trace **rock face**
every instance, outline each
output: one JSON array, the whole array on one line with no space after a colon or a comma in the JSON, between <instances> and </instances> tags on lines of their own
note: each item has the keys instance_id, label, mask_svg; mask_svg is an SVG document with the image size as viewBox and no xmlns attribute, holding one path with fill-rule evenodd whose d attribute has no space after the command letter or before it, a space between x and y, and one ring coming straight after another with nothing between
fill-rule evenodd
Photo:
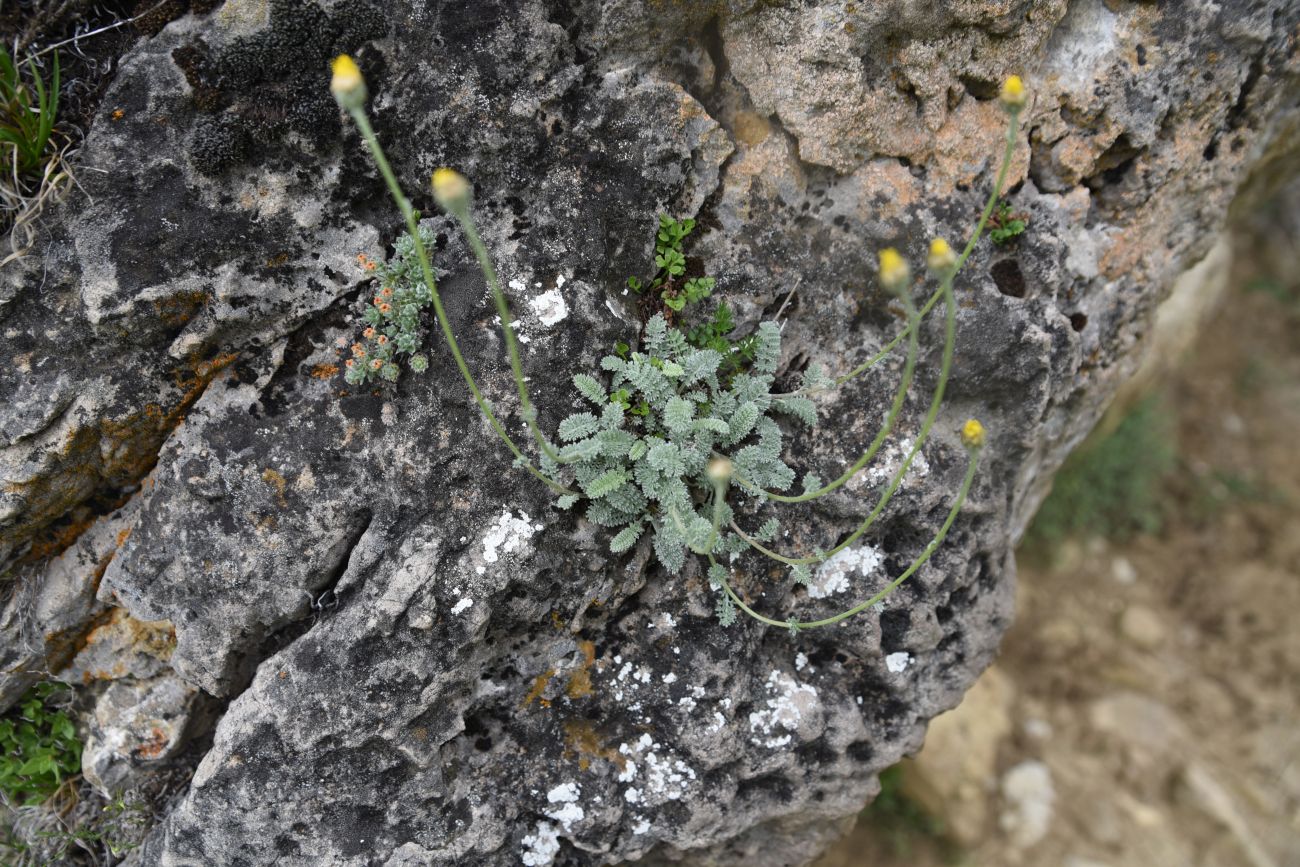
<instances>
[{"instance_id":1,"label":"rock face","mask_svg":"<svg viewBox=\"0 0 1300 867\"><path fill-rule=\"evenodd\" d=\"M175 627L167 675L146 667L133 687L92 680L97 743L116 742L103 715L117 705L167 721L159 751L175 750L196 688L226 704L188 792L134 857L138 864L415 864L804 863L836 836L875 789L874 774L920 744L928 719L954 705L988 662L1010 617L1014 543L1055 468L1133 367L1152 313L1176 277L1205 254L1251 172L1283 174L1295 165L1297 8L1283 0L1167 5L1120 2L645 3L641 0L337 3L230 0L210 14L181 17L125 57L80 155L87 199L57 214L42 252L0 277L0 315L7 361L0 371L0 554L8 565L0 698L9 703L45 669L64 671L87 633L123 608L138 621ZM958 356L935 438L858 558L876 567L822 582L818 600L746 557L742 589L768 612L826 613L873 592L908 565L941 523L964 469L957 425L976 414L994 434L977 486L944 546L882 609L833 629L791 635L746 621L723 630L701 574L663 575L646 554L611 557L606 533L555 507L491 437L441 343L430 338L431 370L380 389L347 389L338 368L372 287L356 254L384 257L400 222L357 138L326 96L326 59L352 51L369 77L374 124L417 207L436 214L421 179L450 163L475 181L477 215L528 341L525 364L548 429L576 406L567 380L638 329L622 279L647 270L656 212L697 217L703 229L691 247L746 329L785 306L786 371L817 363L842 373L882 346L898 327L871 273L874 250L891 243L918 261L929 236L966 237L990 186L1004 118L993 96L1004 74L1022 72L1034 91L1012 167L1012 207L1029 215L1029 231L1004 248L980 244L959 283ZM432 216L448 313L489 399L521 430L490 299L454 226ZM789 449L799 468L835 472L873 436L897 381L898 359L821 402L822 426ZM783 543L811 551L850 531L884 483L868 477L820 503ZM919 378L899 435L915 433L936 375L941 328L928 322ZM566 316L530 301L558 290ZM79 616L31 600L73 599ZM120 779L101 749L97 779Z\"/></svg>"}]
</instances>

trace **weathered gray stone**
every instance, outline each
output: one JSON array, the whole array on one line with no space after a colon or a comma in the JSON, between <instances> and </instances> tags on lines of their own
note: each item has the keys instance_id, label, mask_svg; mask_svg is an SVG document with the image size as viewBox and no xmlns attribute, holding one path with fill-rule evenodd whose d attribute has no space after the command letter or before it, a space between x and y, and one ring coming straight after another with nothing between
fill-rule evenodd
<instances>
[{"instance_id":1,"label":"weathered gray stone","mask_svg":"<svg viewBox=\"0 0 1300 867\"><path fill-rule=\"evenodd\" d=\"M1295 169L1297 9L1282 0L1179 5L1072 2L849 3L437 2L295 4L240 2L177 21L127 54L80 155L89 200L55 214L42 254L0 276L0 322L10 363L0 368L0 551L31 593L55 576L59 524L80 507L103 516L127 503L132 530L105 568L98 598L177 629L170 665L190 684L229 702L187 794L134 857L139 864L805 863L875 791L874 774L920 744L927 720L953 705L991 658L1012 610L1013 546L1057 466L1133 368L1153 311L1176 277L1206 253L1250 172ZM470 400L440 339L429 338L433 369L387 388L346 389L336 369L369 288L357 252L381 258L401 227L379 179L325 92L327 57L353 51L369 76L375 125L418 208L435 214L422 182L437 165L453 164L476 183L476 213L528 339L525 362L546 427L571 410L568 376L636 333L637 313L622 280L646 269L656 211L699 218L692 247L747 329L785 300L786 372L816 362L843 372L888 341L899 325L871 275L875 249L893 243L918 261L930 236L966 237L989 187L1005 119L992 96L1003 74L1025 72L1033 93L1012 167L1013 207L1030 215L1029 231L1007 247L977 247L959 284L958 355L935 437L860 554L880 567L817 600L747 558L741 588L769 612L825 612L870 593L914 558L940 525L965 465L956 426L977 414L993 433L977 486L947 542L881 610L827 631L798 634L712 621L713 596L695 566L666 576L645 553L611 557L606 533L554 508L544 490L511 467ZM514 431L522 429L489 298L452 224L431 215L447 312L484 390ZM872 438L897 380L897 359L821 402L823 425L789 450L799 469L834 470ZM791 524L790 548L825 547L849 530L884 481L870 474ZM898 435L914 436L936 375L941 328L934 322ZM542 318L529 302L557 290L569 314Z\"/></svg>"}]
</instances>

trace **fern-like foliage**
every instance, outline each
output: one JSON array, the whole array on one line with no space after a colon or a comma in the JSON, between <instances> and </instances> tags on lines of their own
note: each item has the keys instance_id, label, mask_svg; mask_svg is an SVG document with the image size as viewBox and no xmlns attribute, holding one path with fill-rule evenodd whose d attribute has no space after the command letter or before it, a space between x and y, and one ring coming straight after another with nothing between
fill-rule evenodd
<instances>
[{"instance_id":1,"label":"fern-like foliage","mask_svg":"<svg viewBox=\"0 0 1300 867\"><path fill-rule=\"evenodd\" d=\"M610 546L614 554L629 550L650 528L654 553L664 568L673 573L682 570L689 552L722 554L744 545L714 530L714 487L706 475L709 463L716 455L730 458L739 475L752 485L784 491L794 483L795 473L782 459L783 433L770 414L776 411L797 422L814 425L817 413L811 401L798 397L772 398L772 386L781 351L781 332L773 323L762 323L754 338L754 359L748 370L721 376L723 355L716 350L695 348L682 331L669 325L662 315L653 316L645 326L641 352L629 352L626 358L606 356L600 364L609 381L583 373L572 378L579 397L598 407L598 412L577 412L560 421L558 438L569 444L560 452L588 501L586 516L591 522L615 530ZM734 604L724 594L718 603L720 618L735 619ZM644 405L649 411L636 414L625 409ZM572 506L571 495L565 495L562 506ZM728 520L731 512L723 503L720 507ZM764 536L775 537L774 523Z\"/></svg>"}]
</instances>

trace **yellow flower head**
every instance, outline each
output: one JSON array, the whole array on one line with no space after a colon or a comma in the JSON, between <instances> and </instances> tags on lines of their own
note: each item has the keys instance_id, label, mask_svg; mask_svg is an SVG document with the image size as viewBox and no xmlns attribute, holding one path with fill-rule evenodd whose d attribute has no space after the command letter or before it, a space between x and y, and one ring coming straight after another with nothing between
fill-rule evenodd
<instances>
[{"instance_id":1,"label":"yellow flower head","mask_svg":"<svg viewBox=\"0 0 1300 867\"><path fill-rule=\"evenodd\" d=\"M1011 75L1003 82L1000 93L1001 102L1006 108L1012 111L1017 111L1026 104L1027 93L1023 82L1019 75Z\"/></svg>"},{"instance_id":2,"label":"yellow flower head","mask_svg":"<svg viewBox=\"0 0 1300 867\"><path fill-rule=\"evenodd\" d=\"M879 273L882 284L892 291L900 291L906 288L910 281L910 270L907 263L895 248L882 249L879 254Z\"/></svg>"},{"instance_id":3,"label":"yellow flower head","mask_svg":"<svg viewBox=\"0 0 1300 867\"><path fill-rule=\"evenodd\" d=\"M469 183L465 177L453 169L447 167L443 167L436 170L433 174L431 180L434 197L440 206L449 211L464 207L468 202L471 191Z\"/></svg>"},{"instance_id":4,"label":"yellow flower head","mask_svg":"<svg viewBox=\"0 0 1300 867\"><path fill-rule=\"evenodd\" d=\"M978 420L971 418L966 421L962 427L961 432L961 438L964 445L969 448L975 449L980 448L985 444L986 438L986 431L984 427Z\"/></svg>"},{"instance_id":5,"label":"yellow flower head","mask_svg":"<svg viewBox=\"0 0 1300 867\"><path fill-rule=\"evenodd\" d=\"M927 262L928 268L935 273L945 273L956 264L957 256L947 241L941 238L937 238L931 241Z\"/></svg>"},{"instance_id":6,"label":"yellow flower head","mask_svg":"<svg viewBox=\"0 0 1300 867\"><path fill-rule=\"evenodd\" d=\"M367 98L366 86L359 68L349 55L341 54L332 61L332 78L330 88L339 104L345 108L356 108L361 106Z\"/></svg>"}]
</instances>

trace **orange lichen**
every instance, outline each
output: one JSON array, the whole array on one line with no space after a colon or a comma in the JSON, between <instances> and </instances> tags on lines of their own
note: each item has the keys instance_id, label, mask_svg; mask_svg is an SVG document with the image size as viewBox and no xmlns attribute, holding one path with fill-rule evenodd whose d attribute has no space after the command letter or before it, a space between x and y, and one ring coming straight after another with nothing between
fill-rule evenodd
<instances>
[{"instance_id":1,"label":"orange lichen","mask_svg":"<svg viewBox=\"0 0 1300 867\"><path fill-rule=\"evenodd\" d=\"M310 371L310 377L320 380L327 380L332 378L338 373L339 369L338 365L330 363L322 363L314 366Z\"/></svg>"},{"instance_id":2,"label":"orange lichen","mask_svg":"<svg viewBox=\"0 0 1300 867\"><path fill-rule=\"evenodd\" d=\"M290 257L288 253L282 252L267 259L265 263L267 268L276 268L282 266L288 262Z\"/></svg>"},{"instance_id":3,"label":"orange lichen","mask_svg":"<svg viewBox=\"0 0 1300 867\"><path fill-rule=\"evenodd\" d=\"M542 707L546 708L550 707L550 700L541 697L550 681L555 675L555 669L549 669L535 678L534 683L522 702L521 707L527 707L535 701Z\"/></svg>"},{"instance_id":4,"label":"orange lichen","mask_svg":"<svg viewBox=\"0 0 1300 867\"><path fill-rule=\"evenodd\" d=\"M283 508L287 508L288 504L285 495L287 487L287 483L283 475L271 468L266 468L261 475L262 480L276 489L278 503Z\"/></svg>"},{"instance_id":5,"label":"orange lichen","mask_svg":"<svg viewBox=\"0 0 1300 867\"><path fill-rule=\"evenodd\" d=\"M197 312L209 302L209 292L202 290L190 290L154 300L153 305L158 316L165 324L171 327L177 327L185 324L190 321Z\"/></svg>"},{"instance_id":6,"label":"orange lichen","mask_svg":"<svg viewBox=\"0 0 1300 867\"><path fill-rule=\"evenodd\" d=\"M169 740L165 732L158 725L151 728L150 739L136 748L135 753L138 757L146 760L159 758L165 750Z\"/></svg>"},{"instance_id":7,"label":"orange lichen","mask_svg":"<svg viewBox=\"0 0 1300 867\"><path fill-rule=\"evenodd\" d=\"M154 468L162 442L179 424L213 378L238 357L232 352L207 360L191 360L173 376L180 394L169 408L152 402L119 418L103 418L68 431L57 454L51 456L51 469L29 480L6 483L5 492L23 497L30 510L23 524L12 531L11 539L19 544L29 541L38 542L24 556L24 562L37 562L64 552L94 520L72 520L69 531L55 531L54 536L41 540L41 535L101 489L120 489L138 483ZM109 510L119 507L127 498L121 497L108 504Z\"/></svg>"},{"instance_id":8,"label":"orange lichen","mask_svg":"<svg viewBox=\"0 0 1300 867\"><path fill-rule=\"evenodd\" d=\"M575 699L592 695L594 691L591 683L590 670L595 661L595 644L589 640L579 641L579 646L584 655L584 660L579 668L571 675L566 688L566 692L569 697Z\"/></svg>"},{"instance_id":9,"label":"orange lichen","mask_svg":"<svg viewBox=\"0 0 1300 867\"><path fill-rule=\"evenodd\" d=\"M627 759L614 748L604 745L591 722L584 720L569 720L563 724L566 746L564 756L567 760L576 758L580 770L588 770L592 759L603 759L615 765L621 771L626 769Z\"/></svg>"}]
</instances>

